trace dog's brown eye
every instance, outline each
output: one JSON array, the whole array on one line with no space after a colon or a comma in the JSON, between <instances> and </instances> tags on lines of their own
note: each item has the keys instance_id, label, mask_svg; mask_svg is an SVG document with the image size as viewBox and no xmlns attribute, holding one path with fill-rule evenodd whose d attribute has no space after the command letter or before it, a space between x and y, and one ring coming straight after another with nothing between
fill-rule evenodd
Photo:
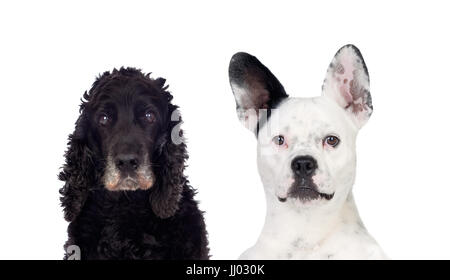
<instances>
[{"instance_id":1,"label":"dog's brown eye","mask_svg":"<svg viewBox=\"0 0 450 280\"><path fill-rule=\"evenodd\" d=\"M149 122L151 123L154 122L155 118L154 114L149 110L145 112L145 119Z\"/></svg>"},{"instance_id":2,"label":"dog's brown eye","mask_svg":"<svg viewBox=\"0 0 450 280\"><path fill-rule=\"evenodd\" d=\"M98 121L100 125L104 126L108 124L110 118L109 117L107 114L104 113L99 116L99 120Z\"/></svg>"},{"instance_id":3,"label":"dog's brown eye","mask_svg":"<svg viewBox=\"0 0 450 280\"><path fill-rule=\"evenodd\" d=\"M338 138L335 136L328 136L324 139L324 143L332 147L336 147L339 143L340 142L339 138Z\"/></svg>"},{"instance_id":4,"label":"dog's brown eye","mask_svg":"<svg viewBox=\"0 0 450 280\"><path fill-rule=\"evenodd\" d=\"M284 144L285 140L283 136L281 135L277 135L279 136L275 136L272 140L276 145L280 145L280 146Z\"/></svg>"}]
</instances>

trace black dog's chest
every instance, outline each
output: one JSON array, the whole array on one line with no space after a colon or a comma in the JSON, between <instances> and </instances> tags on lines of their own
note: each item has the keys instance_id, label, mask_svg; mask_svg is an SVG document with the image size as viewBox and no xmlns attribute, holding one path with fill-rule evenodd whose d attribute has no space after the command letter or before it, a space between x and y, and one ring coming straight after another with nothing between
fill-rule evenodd
<instances>
[{"instance_id":1,"label":"black dog's chest","mask_svg":"<svg viewBox=\"0 0 450 280\"><path fill-rule=\"evenodd\" d=\"M159 238L158 229L162 221L154 221L157 219L151 210L147 195L137 193L116 195L114 193L112 198L109 193L99 193L93 195L86 203L74 226L78 235L75 241L80 248L82 257L88 259L92 258L99 259L135 259L152 258L152 252L159 251L165 242Z\"/></svg>"},{"instance_id":2,"label":"black dog's chest","mask_svg":"<svg viewBox=\"0 0 450 280\"><path fill-rule=\"evenodd\" d=\"M91 192L80 213L75 220L70 223L68 228L69 238L65 246L77 245L81 252L81 259L207 259L209 256L204 222L195 202L192 198L193 193L187 186L180 201L180 207L172 217L162 219L153 212L149 198L149 191L136 191L128 193L118 192L113 193L102 190Z\"/></svg>"}]
</instances>

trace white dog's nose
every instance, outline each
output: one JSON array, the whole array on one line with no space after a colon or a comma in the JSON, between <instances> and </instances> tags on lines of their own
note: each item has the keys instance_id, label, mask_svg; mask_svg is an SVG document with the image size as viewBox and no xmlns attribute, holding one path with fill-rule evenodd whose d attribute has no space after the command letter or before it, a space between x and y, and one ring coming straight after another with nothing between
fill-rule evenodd
<instances>
[{"instance_id":1,"label":"white dog's nose","mask_svg":"<svg viewBox=\"0 0 450 280\"><path fill-rule=\"evenodd\" d=\"M291 167L294 173L298 176L307 177L312 176L314 172L317 168L317 162L313 157L309 156L298 156L292 160Z\"/></svg>"}]
</instances>

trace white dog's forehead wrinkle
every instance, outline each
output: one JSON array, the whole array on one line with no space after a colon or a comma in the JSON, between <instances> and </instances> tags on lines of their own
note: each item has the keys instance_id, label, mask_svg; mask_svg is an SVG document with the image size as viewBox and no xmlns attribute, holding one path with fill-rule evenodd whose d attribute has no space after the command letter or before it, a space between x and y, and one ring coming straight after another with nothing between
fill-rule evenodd
<instances>
[{"instance_id":1,"label":"white dog's forehead wrinkle","mask_svg":"<svg viewBox=\"0 0 450 280\"><path fill-rule=\"evenodd\" d=\"M313 98L291 98L281 103L279 107L272 112L272 116L269 120L270 125L263 128L265 134L261 135L273 136L284 133L293 136L298 136L299 138L318 141L313 137L324 136L319 134L334 133L345 130L355 134L357 131L343 109L338 106L331 100L325 97L315 97Z\"/></svg>"}]
</instances>

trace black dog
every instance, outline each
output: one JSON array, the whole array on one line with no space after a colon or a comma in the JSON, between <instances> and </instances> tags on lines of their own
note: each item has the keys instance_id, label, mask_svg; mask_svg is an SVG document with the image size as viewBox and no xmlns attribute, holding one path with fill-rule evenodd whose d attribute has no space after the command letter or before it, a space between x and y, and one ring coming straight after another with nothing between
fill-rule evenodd
<instances>
[{"instance_id":1,"label":"black dog","mask_svg":"<svg viewBox=\"0 0 450 280\"><path fill-rule=\"evenodd\" d=\"M187 156L185 143L175 143L172 137L183 136L179 127L181 120L171 117L178 107L171 104L172 96L167 90L164 78L153 79L134 68L122 68L111 73L106 72L97 79L90 90L83 95L84 100L80 107L80 116L76 123L75 132L69 136L69 147L66 153L66 162L58 178L66 183L60 191L66 220L70 222L68 229L69 238L65 246L76 245L80 248L81 259L207 259L209 251L203 215L193 198L195 193L183 173Z\"/></svg>"}]
</instances>

